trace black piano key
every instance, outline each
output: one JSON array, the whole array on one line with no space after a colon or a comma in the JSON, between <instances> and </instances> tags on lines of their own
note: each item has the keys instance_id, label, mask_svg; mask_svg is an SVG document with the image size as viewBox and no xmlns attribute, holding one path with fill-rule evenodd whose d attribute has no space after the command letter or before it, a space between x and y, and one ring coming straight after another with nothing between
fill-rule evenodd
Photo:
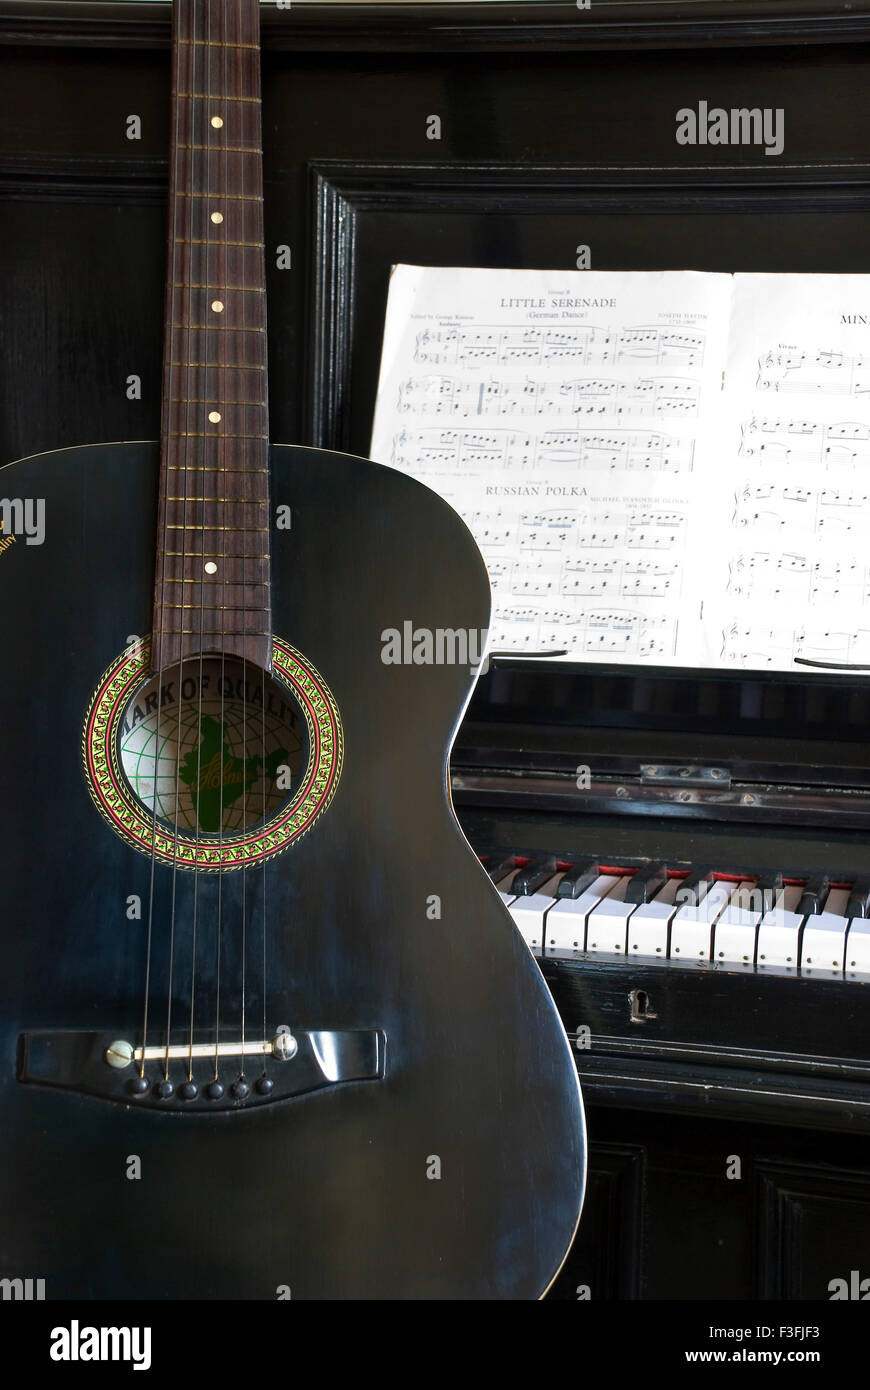
<instances>
[{"instance_id":1,"label":"black piano key","mask_svg":"<svg viewBox=\"0 0 870 1390\"><path fill-rule=\"evenodd\" d=\"M583 860L576 863L564 874L557 888L557 897L566 898L578 898L600 874L599 862L595 860Z\"/></svg>"},{"instance_id":2,"label":"black piano key","mask_svg":"<svg viewBox=\"0 0 870 1390\"><path fill-rule=\"evenodd\" d=\"M797 907L796 912L803 915L814 915L821 912L830 889L830 881L827 875L816 875L807 880Z\"/></svg>"},{"instance_id":3,"label":"black piano key","mask_svg":"<svg viewBox=\"0 0 870 1390\"><path fill-rule=\"evenodd\" d=\"M626 889L625 898L626 902L639 905L650 901L664 885L667 880L667 870L665 864L659 863L640 869L632 876Z\"/></svg>"},{"instance_id":4,"label":"black piano key","mask_svg":"<svg viewBox=\"0 0 870 1390\"><path fill-rule=\"evenodd\" d=\"M482 856L482 864L494 884L505 878L516 866L515 856L511 854L506 855L501 851L496 851Z\"/></svg>"},{"instance_id":5,"label":"black piano key","mask_svg":"<svg viewBox=\"0 0 870 1390\"><path fill-rule=\"evenodd\" d=\"M554 857L533 859L526 867L521 869L515 877L511 886L511 892L515 895L527 896L535 893L550 878L556 873L556 861Z\"/></svg>"},{"instance_id":6,"label":"black piano key","mask_svg":"<svg viewBox=\"0 0 870 1390\"><path fill-rule=\"evenodd\" d=\"M681 880L675 896L676 906L699 905L710 889L714 881L714 871L709 866L697 869L692 869L687 876Z\"/></svg>"},{"instance_id":7,"label":"black piano key","mask_svg":"<svg viewBox=\"0 0 870 1390\"><path fill-rule=\"evenodd\" d=\"M860 879L853 884L847 903L844 915L850 918L865 918L870 916L870 880Z\"/></svg>"},{"instance_id":8,"label":"black piano key","mask_svg":"<svg viewBox=\"0 0 870 1390\"><path fill-rule=\"evenodd\" d=\"M755 895L761 895L761 908L764 913L775 909L780 902L780 898L783 888L783 876L781 872L760 874L756 877L751 891ZM757 896L750 901L758 902Z\"/></svg>"}]
</instances>

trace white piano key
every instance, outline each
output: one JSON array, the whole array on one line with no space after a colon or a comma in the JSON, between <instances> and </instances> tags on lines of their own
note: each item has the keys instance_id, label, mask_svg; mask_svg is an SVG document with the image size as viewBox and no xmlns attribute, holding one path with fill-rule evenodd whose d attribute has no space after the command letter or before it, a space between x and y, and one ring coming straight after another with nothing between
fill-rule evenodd
<instances>
[{"instance_id":1,"label":"white piano key","mask_svg":"<svg viewBox=\"0 0 870 1390\"><path fill-rule=\"evenodd\" d=\"M611 875L601 875L578 898L562 898L557 900L547 913L545 926L546 954L557 954L561 952L575 953L586 949L587 921L589 915L609 893L623 881L623 876Z\"/></svg>"},{"instance_id":2,"label":"white piano key","mask_svg":"<svg viewBox=\"0 0 870 1390\"><path fill-rule=\"evenodd\" d=\"M621 875L616 884L599 905L593 909L587 920L586 951L613 954L625 954L627 923L638 904L626 903L624 899L631 875Z\"/></svg>"},{"instance_id":3,"label":"white piano key","mask_svg":"<svg viewBox=\"0 0 870 1390\"><path fill-rule=\"evenodd\" d=\"M776 968L790 973L796 969L799 957L800 932L805 917L794 910L800 901L803 889L799 886L786 886L783 891L782 903L764 914L758 928L757 953L756 965L760 969Z\"/></svg>"},{"instance_id":4,"label":"white piano key","mask_svg":"<svg viewBox=\"0 0 870 1390\"><path fill-rule=\"evenodd\" d=\"M755 959L757 929L764 914L763 890L756 887L754 880L745 880L740 883L715 924L713 935L713 959L731 964L736 963L752 969Z\"/></svg>"},{"instance_id":5,"label":"white piano key","mask_svg":"<svg viewBox=\"0 0 870 1390\"><path fill-rule=\"evenodd\" d=\"M670 954L672 959L691 960L709 960L710 956L713 926L738 886L735 881L715 881L698 905L687 904L679 908L671 924Z\"/></svg>"},{"instance_id":6,"label":"white piano key","mask_svg":"<svg viewBox=\"0 0 870 1390\"><path fill-rule=\"evenodd\" d=\"M801 971L808 974L842 975L844 966L846 943L849 920L844 914L849 895L848 889L830 889L822 913L808 915L805 921L801 941Z\"/></svg>"},{"instance_id":7,"label":"white piano key","mask_svg":"<svg viewBox=\"0 0 870 1390\"><path fill-rule=\"evenodd\" d=\"M526 942L534 952L540 953L543 941L544 925L546 913L554 906L556 891L563 873L557 873L541 886L537 892L533 894L516 896L509 901L510 914Z\"/></svg>"},{"instance_id":8,"label":"white piano key","mask_svg":"<svg viewBox=\"0 0 870 1390\"><path fill-rule=\"evenodd\" d=\"M667 957L669 924L678 909L673 899L682 881L676 877L666 882L652 901L639 905L631 917L628 928L628 954Z\"/></svg>"},{"instance_id":9,"label":"white piano key","mask_svg":"<svg viewBox=\"0 0 870 1390\"><path fill-rule=\"evenodd\" d=\"M849 926L846 943L845 970L846 978L870 978L870 918L853 918Z\"/></svg>"}]
</instances>

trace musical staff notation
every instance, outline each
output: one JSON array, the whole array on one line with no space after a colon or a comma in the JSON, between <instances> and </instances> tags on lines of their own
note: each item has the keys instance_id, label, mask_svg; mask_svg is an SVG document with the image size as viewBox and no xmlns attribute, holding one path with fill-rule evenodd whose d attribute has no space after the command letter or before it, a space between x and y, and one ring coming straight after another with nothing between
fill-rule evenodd
<instances>
[{"instance_id":1,"label":"musical staff notation","mask_svg":"<svg viewBox=\"0 0 870 1390\"><path fill-rule=\"evenodd\" d=\"M754 417L740 424L740 457L756 458L760 465L775 467L790 465L816 465L827 471L838 468L858 469L870 466L870 424L853 421L826 424L801 419Z\"/></svg>"},{"instance_id":2,"label":"musical staff notation","mask_svg":"<svg viewBox=\"0 0 870 1390\"><path fill-rule=\"evenodd\" d=\"M792 535L808 533L829 542L838 543L844 536L865 534L870 523L870 491L835 488L818 488L776 483L753 484L745 482L734 496L733 523L743 529L767 529Z\"/></svg>"},{"instance_id":3,"label":"musical staff notation","mask_svg":"<svg viewBox=\"0 0 870 1390\"><path fill-rule=\"evenodd\" d=\"M870 656L862 647L870 621L870 557L863 540L870 532L870 357L863 320L868 277L678 272L552 272L398 267L393 271L376 420L377 457L438 490L465 519L483 552L493 586L497 648L508 651L567 650L568 658L644 660L794 670L794 657L855 663Z\"/></svg>"},{"instance_id":4,"label":"musical staff notation","mask_svg":"<svg viewBox=\"0 0 870 1390\"><path fill-rule=\"evenodd\" d=\"M587 366L602 366L615 362L640 360L686 368L703 365L705 334L696 331L688 332L661 325L644 325L620 328L579 325L564 328L517 325L477 325L468 328L451 325L433 329L427 328L416 334L414 361L422 364L475 366L489 363L509 366L519 363L530 365L569 364Z\"/></svg>"},{"instance_id":5,"label":"musical staff notation","mask_svg":"<svg viewBox=\"0 0 870 1390\"><path fill-rule=\"evenodd\" d=\"M600 609L556 609L509 603L499 609L491 631L493 648L515 651L546 649L554 645L558 634L559 642L576 660L593 655L649 660L661 659L674 653L676 639L676 621L666 614L656 615L634 610L612 608Z\"/></svg>"},{"instance_id":6,"label":"musical staff notation","mask_svg":"<svg viewBox=\"0 0 870 1390\"><path fill-rule=\"evenodd\" d=\"M505 429L475 430L403 429L394 436L391 463L411 475L424 477L434 473L460 473L471 476L481 473L520 474L547 473L551 470L577 470L581 472L669 473L673 475L692 472L695 440L650 431L628 430L587 431L581 430L546 430L539 434Z\"/></svg>"},{"instance_id":7,"label":"musical staff notation","mask_svg":"<svg viewBox=\"0 0 870 1390\"><path fill-rule=\"evenodd\" d=\"M604 560L589 560L582 553L564 557L555 562L544 560L533 562L494 559L488 565L490 579L494 590L513 599L530 596L541 597L574 597L667 598L678 592L682 577L681 566L677 563L661 564L657 562L615 558Z\"/></svg>"},{"instance_id":8,"label":"musical staff notation","mask_svg":"<svg viewBox=\"0 0 870 1390\"><path fill-rule=\"evenodd\" d=\"M761 624L749 624L732 621L724 628L722 634L721 657L726 664L754 668L794 668L794 657L800 657L870 666L870 626L850 625L808 628L802 625L793 630L784 625L779 627Z\"/></svg>"},{"instance_id":9,"label":"musical staff notation","mask_svg":"<svg viewBox=\"0 0 870 1390\"><path fill-rule=\"evenodd\" d=\"M687 517L680 512L664 510L597 510L586 507L567 509L555 508L515 513L499 508L462 514L476 536L485 556L502 547L521 551L585 550L625 548L631 550L673 550L684 539Z\"/></svg>"},{"instance_id":10,"label":"musical staff notation","mask_svg":"<svg viewBox=\"0 0 870 1390\"><path fill-rule=\"evenodd\" d=\"M799 393L810 395L844 395L861 396L870 391L870 359L865 359L863 354L849 355L841 351L823 348L806 350L796 349L768 350L759 357L756 389L762 392Z\"/></svg>"},{"instance_id":11,"label":"musical staff notation","mask_svg":"<svg viewBox=\"0 0 870 1390\"><path fill-rule=\"evenodd\" d=\"M433 415L456 416L463 418L507 415L561 417L568 415L589 416L644 416L690 418L696 416L700 397L700 384L692 379L666 376L633 378L629 380L599 377L573 379L556 382L528 377L520 381L492 378L478 381L440 375L409 377L399 383L396 408L400 416L427 417Z\"/></svg>"},{"instance_id":12,"label":"musical staff notation","mask_svg":"<svg viewBox=\"0 0 870 1390\"><path fill-rule=\"evenodd\" d=\"M796 552L760 552L740 552L729 563L728 591L731 596L753 598L767 601L781 598L810 605L845 603L867 606L870 601L870 566L857 556L841 560L816 561L809 555Z\"/></svg>"}]
</instances>

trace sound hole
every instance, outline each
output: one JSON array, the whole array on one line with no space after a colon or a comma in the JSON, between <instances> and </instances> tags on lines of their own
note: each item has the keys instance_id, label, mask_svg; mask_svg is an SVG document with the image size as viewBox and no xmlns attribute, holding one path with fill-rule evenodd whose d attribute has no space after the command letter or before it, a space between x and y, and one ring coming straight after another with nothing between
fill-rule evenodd
<instances>
[{"instance_id":1,"label":"sound hole","mask_svg":"<svg viewBox=\"0 0 870 1390\"><path fill-rule=\"evenodd\" d=\"M290 690L257 668L238 659L217 657L192 658L148 679L129 702L119 727L118 750L121 766L131 788L148 813L171 827L209 837L240 832L275 815L292 796L309 757L309 742L305 717Z\"/></svg>"}]
</instances>

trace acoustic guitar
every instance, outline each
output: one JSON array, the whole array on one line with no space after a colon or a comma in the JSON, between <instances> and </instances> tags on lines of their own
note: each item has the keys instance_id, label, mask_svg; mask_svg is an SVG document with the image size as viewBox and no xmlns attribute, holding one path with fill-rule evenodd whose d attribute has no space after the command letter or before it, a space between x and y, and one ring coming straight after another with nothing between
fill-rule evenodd
<instances>
[{"instance_id":1,"label":"acoustic guitar","mask_svg":"<svg viewBox=\"0 0 870 1390\"><path fill-rule=\"evenodd\" d=\"M0 620L5 637L0 719L3 986L2 999L0 1278L43 1279L47 1299L539 1299L555 1278L575 1233L584 1192L585 1121L571 1049L540 971L452 814L448 751L472 689L491 602L485 566L468 530L444 500L402 472L355 456L268 443L258 0L177 0L174 11L172 140L161 440L72 447L20 460L2 470L5 551L0 556Z\"/></svg>"}]
</instances>

